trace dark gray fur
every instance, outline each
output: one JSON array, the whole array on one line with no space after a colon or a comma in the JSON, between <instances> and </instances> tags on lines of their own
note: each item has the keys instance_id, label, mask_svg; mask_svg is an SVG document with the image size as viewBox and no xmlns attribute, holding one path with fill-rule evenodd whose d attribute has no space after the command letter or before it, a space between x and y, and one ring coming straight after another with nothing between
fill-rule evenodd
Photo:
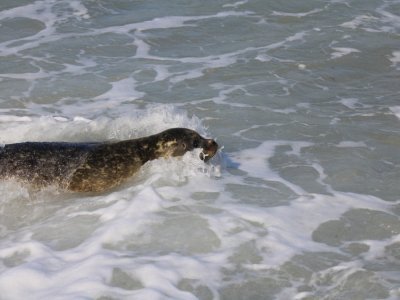
<instances>
[{"instance_id":1,"label":"dark gray fur","mask_svg":"<svg viewBox=\"0 0 400 300\"><path fill-rule=\"evenodd\" d=\"M192 130L183 128L173 128L151 136L135 139L111 143L76 143L54 142L29 142L6 145L0 149L0 179L15 179L21 182L29 184L37 188L41 188L53 185L63 189L79 192L101 192L121 184L125 180L133 175L148 161L162 157L180 156L196 148L202 148L206 156L200 157L206 161L216 153L218 146L214 140L201 137L198 133Z\"/></svg>"}]
</instances>

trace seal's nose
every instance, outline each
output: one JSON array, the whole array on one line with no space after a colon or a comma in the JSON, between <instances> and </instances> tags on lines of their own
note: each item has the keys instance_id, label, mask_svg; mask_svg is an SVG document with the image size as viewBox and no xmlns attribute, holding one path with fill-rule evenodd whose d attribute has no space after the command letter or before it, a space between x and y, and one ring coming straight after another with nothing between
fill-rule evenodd
<instances>
[{"instance_id":1,"label":"seal's nose","mask_svg":"<svg viewBox=\"0 0 400 300\"><path fill-rule=\"evenodd\" d=\"M206 139L203 145L204 145L203 149L203 153L201 153L200 158L206 162L211 158L214 156L218 149L218 144L212 139Z\"/></svg>"},{"instance_id":2,"label":"seal's nose","mask_svg":"<svg viewBox=\"0 0 400 300\"><path fill-rule=\"evenodd\" d=\"M218 147L217 143L212 139L209 139L207 142L208 146L211 147Z\"/></svg>"},{"instance_id":3,"label":"seal's nose","mask_svg":"<svg viewBox=\"0 0 400 300\"><path fill-rule=\"evenodd\" d=\"M205 144L207 148L211 148L218 147L217 143L212 139L207 139L205 143Z\"/></svg>"},{"instance_id":4,"label":"seal's nose","mask_svg":"<svg viewBox=\"0 0 400 300\"><path fill-rule=\"evenodd\" d=\"M207 139L205 142L204 150L205 150L214 154L217 150L218 148L218 144L214 141L216 140L211 139Z\"/></svg>"}]
</instances>

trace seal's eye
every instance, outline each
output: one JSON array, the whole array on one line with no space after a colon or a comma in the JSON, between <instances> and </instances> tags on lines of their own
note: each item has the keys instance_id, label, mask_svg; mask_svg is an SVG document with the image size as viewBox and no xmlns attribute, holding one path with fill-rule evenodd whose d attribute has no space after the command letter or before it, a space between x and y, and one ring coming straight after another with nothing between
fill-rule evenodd
<instances>
[{"instance_id":1,"label":"seal's eye","mask_svg":"<svg viewBox=\"0 0 400 300\"><path fill-rule=\"evenodd\" d=\"M193 147L196 148L200 147L199 146L199 141L195 140L193 143Z\"/></svg>"}]
</instances>

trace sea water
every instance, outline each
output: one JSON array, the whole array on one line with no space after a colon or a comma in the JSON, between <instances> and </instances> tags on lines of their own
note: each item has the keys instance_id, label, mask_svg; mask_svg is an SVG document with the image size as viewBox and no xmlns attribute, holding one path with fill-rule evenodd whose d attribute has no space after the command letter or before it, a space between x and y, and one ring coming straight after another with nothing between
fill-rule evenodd
<instances>
[{"instance_id":1,"label":"sea water","mask_svg":"<svg viewBox=\"0 0 400 300\"><path fill-rule=\"evenodd\" d=\"M181 158L163 159L146 163L138 174L119 187L106 193L92 195L67 193L51 189L36 191L12 181L0 182L0 299L298 299L400 299L400 0L367 0L285 1L251 0L238 1L82 0L2 0L0 4L0 144L28 141L112 141L141 137L173 127L188 127L218 142L220 150L208 165L199 160L195 151Z\"/></svg>"}]
</instances>

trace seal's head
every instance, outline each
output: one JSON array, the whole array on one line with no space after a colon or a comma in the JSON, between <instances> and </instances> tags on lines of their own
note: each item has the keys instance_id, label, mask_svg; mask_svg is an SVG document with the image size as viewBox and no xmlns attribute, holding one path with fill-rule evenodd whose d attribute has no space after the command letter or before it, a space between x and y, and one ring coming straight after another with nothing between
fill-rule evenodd
<instances>
[{"instance_id":1,"label":"seal's head","mask_svg":"<svg viewBox=\"0 0 400 300\"><path fill-rule=\"evenodd\" d=\"M158 134L159 140L157 144L157 151L160 155L164 157L173 156L180 156L184 155L187 151L191 151L197 148L201 148L202 152L199 157L206 162L215 155L218 149L218 144L212 139L206 139L199 135L196 131L184 128L173 128L164 131Z\"/></svg>"}]
</instances>

